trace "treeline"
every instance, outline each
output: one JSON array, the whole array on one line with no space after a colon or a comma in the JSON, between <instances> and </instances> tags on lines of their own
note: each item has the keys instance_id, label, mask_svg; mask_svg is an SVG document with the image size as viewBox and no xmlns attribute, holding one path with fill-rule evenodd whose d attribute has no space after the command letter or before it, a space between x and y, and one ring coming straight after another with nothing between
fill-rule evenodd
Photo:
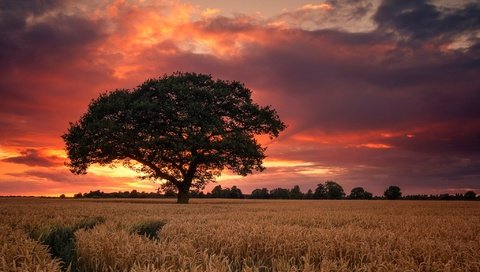
<instances>
[{"instance_id":1,"label":"treeline","mask_svg":"<svg viewBox=\"0 0 480 272\"><path fill-rule=\"evenodd\" d=\"M91 191L87 193L78 193L74 195L74 198L164 198L166 197L158 192L138 192L137 190L118 192L105 193L105 192L98 190L94 190L96 191Z\"/></svg>"},{"instance_id":2,"label":"treeline","mask_svg":"<svg viewBox=\"0 0 480 272\"><path fill-rule=\"evenodd\" d=\"M384 192L383 196L373 196L373 194L367 191L362 187L354 187L347 196L341 185L333 181L326 181L326 182L318 184L315 190L310 189L305 193L301 191L299 186L297 185L290 189L278 187L271 190L264 188L254 189L250 195L244 194L236 185L229 188L224 188L220 185L215 186L211 192L206 193L198 190L190 191L190 198L221 198L242 199L246 198L253 199L367 199L386 199L393 200L397 199L416 200L480 200L480 196L477 197L476 193L472 191L468 191L464 194L412 195L403 196L400 187L396 186L389 186ZM176 191L171 188L162 191L152 192L139 192L136 190L120 192L105 193L99 190L75 194L73 198L172 198L176 197Z\"/></svg>"}]
</instances>

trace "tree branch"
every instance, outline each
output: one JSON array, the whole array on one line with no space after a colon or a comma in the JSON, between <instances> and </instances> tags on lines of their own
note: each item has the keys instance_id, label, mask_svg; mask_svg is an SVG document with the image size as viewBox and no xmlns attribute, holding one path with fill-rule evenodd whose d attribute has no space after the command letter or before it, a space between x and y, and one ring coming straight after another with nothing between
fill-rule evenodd
<instances>
[{"instance_id":1,"label":"tree branch","mask_svg":"<svg viewBox=\"0 0 480 272\"><path fill-rule=\"evenodd\" d=\"M162 179L168 180L169 181L173 183L174 185L179 186L181 185L181 182L180 182L174 177L168 174L164 173L153 163L138 157L133 156L131 159L135 160L147 166L154 171L156 176Z\"/></svg>"}]
</instances>

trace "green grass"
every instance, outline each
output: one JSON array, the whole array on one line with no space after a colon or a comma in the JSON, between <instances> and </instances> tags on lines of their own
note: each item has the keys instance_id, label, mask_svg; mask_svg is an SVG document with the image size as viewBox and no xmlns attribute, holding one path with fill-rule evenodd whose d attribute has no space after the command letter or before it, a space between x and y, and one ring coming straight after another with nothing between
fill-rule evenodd
<instances>
[{"instance_id":1,"label":"green grass","mask_svg":"<svg viewBox=\"0 0 480 272\"><path fill-rule=\"evenodd\" d=\"M70 267L72 271L76 271L75 237L74 232L80 229L92 229L95 225L105 222L105 217L92 217L90 218L85 218L72 225L52 225L38 229L33 229L29 231L30 237L49 247L50 252L53 257L62 260L62 270L66 271Z\"/></svg>"},{"instance_id":2,"label":"green grass","mask_svg":"<svg viewBox=\"0 0 480 272\"><path fill-rule=\"evenodd\" d=\"M164 221L160 220L150 220L146 221L140 222L134 225L130 228L130 233L138 234L139 235L143 235L149 238L150 239L155 240L159 238L158 235L158 231L166 224Z\"/></svg>"}]
</instances>

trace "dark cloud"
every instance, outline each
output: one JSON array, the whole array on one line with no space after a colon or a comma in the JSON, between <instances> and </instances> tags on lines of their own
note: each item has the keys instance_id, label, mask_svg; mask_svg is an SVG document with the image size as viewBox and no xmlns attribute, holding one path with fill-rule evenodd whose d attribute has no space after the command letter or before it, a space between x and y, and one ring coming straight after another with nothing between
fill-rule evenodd
<instances>
[{"instance_id":1,"label":"dark cloud","mask_svg":"<svg viewBox=\"0 0 480 272\"><path fill-rule=\"evenodd\" d=\"M64 169L58 169L54 171L34 170L29 170L19 173L12 173L7 175L18 177L37 178L44 179L52 182L68 184L81 184L83 183L92 184L92 186L95 181L95 185L101 184L101 177L100 179L96 176L90 176L86 178L85 176L78 176L72 175L72 173Z\"/></svg>"},{"instance_id":2,"label":"dark cloud","mask_svg":"<svg viewBox=\"0 0 480 272\"><path fill-rule=\"evenodd\" d=\"M47 0L27 1L3 0L0 4L0 10L3 12L12 12L24 14L40 14L53 9L62 5L62 3L66 3L69 1L57 0Z\"/></svg>"},{"instance_id":3,"label":"dark cloud","mask_svg":"<svg viewBox=\"0 0 480 272\"><path fill-rule=\"evenodd\" d=\"M43 156L38 150L34 149L27 149L22 151L20 156L10 157L6 158L2 160L4 162L20 164L31 166L50 167L62 165L62 161L61 158L53 156Z\"/></svg>"},{"instance_id":4,"label":"dark cloud","mask_svg":"<svg viewBox=\"0 0 480 272\"><path fill-rule=\"evenodd\" d=\"M427 0L417 1L411 1L394 0L390 1L384 1L374 16L375 20L382 31L391 31L400 35L404 38L414 40L425 40L438 39L442 41L448 40L470 31L475 31L480 29L480 4L476 3L471 3L466 5L462 8L450 10L443 10Z\"/></svg>"},{"instance_id":5,"label":"dark cloud","mask_svg":"<svg viewBox=\"0 0 480 272\"><path fill-rule=\"evenodd\" d=\"M58 138L65 129L65 121L58 118L59 114L72 118L78 115L82 104L88 103L94 94L100 91L105 81L112 80L111 71L105 64L96 64L96 56L94 48L107 37L107 26L104 20L90 18L88 14L66 12L64 8L68 1L3 1L0 5L0 61L0 117L2 124L0 128L0 144L9 145L24 141L27 134L43 134L48 130L51 138ZM51 145L59 142L39 138L31 141L30 146L37 146L40 142Z\"/></svg>"},{"instance_id":6,"label":"dark cloud","mask_svg":"<svg viewBox=\"0 0 480 272\"><path fill-rule=\"evenodd\" d=\"M251 30L255 29L255 23L253 18L245 15L241 15L237 14L235 17L231 18L232 17L219 16L209 19L202 21L198 21L197 24L200 27L205 31L213 33L219 33L223 32L234 33L240 33Z\"/></svg>"},{"instance_id":7,"label":"dark cloud","mask_svg":"<svg viewBox=\"0 0 480 272\"><path fill-rule=\"evenodd\" d=\"M284 12L273 19L272 21L281 23L285 22L296 27L301 27L313 30L318 29L354 30L352 29L366 31L374 26L369 19L374 11L374 6L371 1L342 1L330 0L323 3L305 4L305 5L294 10Z\"/></svg>"}]
</instances>

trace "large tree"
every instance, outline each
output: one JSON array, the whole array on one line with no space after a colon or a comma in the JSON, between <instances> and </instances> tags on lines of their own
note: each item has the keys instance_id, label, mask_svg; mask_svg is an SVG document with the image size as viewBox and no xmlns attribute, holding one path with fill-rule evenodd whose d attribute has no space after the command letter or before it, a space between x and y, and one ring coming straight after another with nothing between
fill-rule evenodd
<instances>
[{"instance_id":1,"label":"large tree","mask_svg":"<svg viewBox=\"0 0 480 272\"><path fill-rule=\"evenodd\" d=\"M272 106L260 106L251 100L251 91L240 82L234 81L215 80L209 75L177 72L160 78L148 80L133 90L119 89L102 94L91 102L86 113L76 123L70 123L69 129L63 136L70 161L68 165L73 174L86 174L88 167L93 164L107 165L121 163L143 174L143 178L165 181L165 186L172 186L177 189L178 203L188 203L190 188L203 188L207 182L213 181L226 168L242 176L266 169L262 164L266 150L255 138L259 135L267 135L272 139L278 136L286 127Z\"/></svg>"}]
</instances>

